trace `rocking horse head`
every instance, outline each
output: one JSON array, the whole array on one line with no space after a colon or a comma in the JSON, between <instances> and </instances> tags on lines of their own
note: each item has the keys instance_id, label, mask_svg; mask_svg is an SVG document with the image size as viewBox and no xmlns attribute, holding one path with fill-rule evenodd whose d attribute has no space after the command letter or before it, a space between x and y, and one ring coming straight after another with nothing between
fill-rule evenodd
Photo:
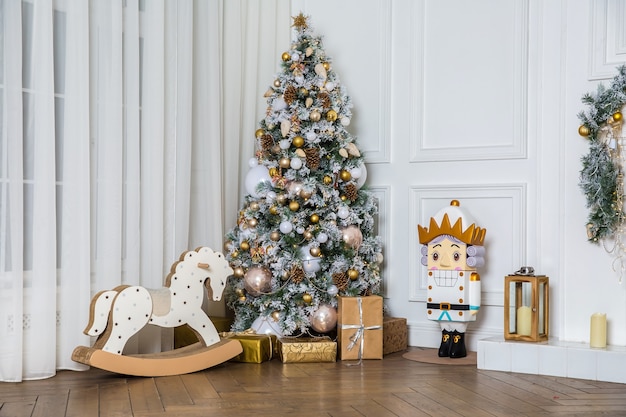
<instances>
[{"instance_id":1,"label":"rocking horse head","mask_svg":"<svg viewBox=\"0 0 626 417\"><path fill-rule=\"evenodd\" d=\"M213 251L210 247L201 247L193 251L188 251L181 256L181 261L174 265L175 269L180 271L181 268L191 269L195 270L194 274L198 273L203 274L204 278L203 280L204 284L211 293L214 301L220 301L226 285L226 281L234 272L222 253ZM168 276L168 286L170 286L171 282Z\"/></svg>"}]
</instances>

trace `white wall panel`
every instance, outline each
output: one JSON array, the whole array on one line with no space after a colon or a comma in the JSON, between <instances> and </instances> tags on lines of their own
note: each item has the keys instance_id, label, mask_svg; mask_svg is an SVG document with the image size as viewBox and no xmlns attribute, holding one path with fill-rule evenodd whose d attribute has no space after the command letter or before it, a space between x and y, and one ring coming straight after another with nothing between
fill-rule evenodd
<instances>
[{"instance_id":1,"label":"white wall panel","mask_svg":"<svg viewBox=\"0 0 626 417\"><path fill-rule=\"evenodd\" d=\"M622 0L594 0L589 3L590 7L591 23L589 62L590 72L589 79L603 79L612 78L615 74L615 68L620 65L626 62L626 29L624 23L626 20L626 3Z\"/></svg>"},{"instance_id":2,"label":"white wall panel","mask_svg":"<svg viewBox=\"0 0 626 417\"><path fill-rule=\"evenodd\" d=\"M514 158L526 158L528 92L527 88L528 46L529 31L528 20L529 1L484 0L471 2L456 0L443 2L420 2L412 5L415 24L410 30L413 43L409 85L412 90L410 131L412 161L472 160Z\"/></svg>"}]
</instances>

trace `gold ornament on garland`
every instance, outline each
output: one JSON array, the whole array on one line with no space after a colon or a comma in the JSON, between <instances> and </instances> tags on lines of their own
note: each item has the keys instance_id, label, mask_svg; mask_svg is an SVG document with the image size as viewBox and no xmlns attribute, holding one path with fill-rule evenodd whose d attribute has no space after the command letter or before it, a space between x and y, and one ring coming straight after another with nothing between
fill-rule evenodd
<instances>
[{"instance_id":1,"label":"gold ornament on garland","mask_svg":"<svg viewBox=\"0 0 626 417\"><path fill-rule=\"evenodd\" d=\"M626 244L622 241L626 233L624 205L624 168L626 161L623 150L624 140L622 133L623 116L621 111L626 104L626 66L620 66L609 88L599 85L596 94L588 93L582 97L582 102L590 108L577 114L581 124L577 133L589 139L589 153L581 158L582 166L579 185L586 197L589 212L586 231L589 242L601 243L607 252L614 255L613 268L619 275L620 284L626 271Z\"/></svg>"}]
</instances>

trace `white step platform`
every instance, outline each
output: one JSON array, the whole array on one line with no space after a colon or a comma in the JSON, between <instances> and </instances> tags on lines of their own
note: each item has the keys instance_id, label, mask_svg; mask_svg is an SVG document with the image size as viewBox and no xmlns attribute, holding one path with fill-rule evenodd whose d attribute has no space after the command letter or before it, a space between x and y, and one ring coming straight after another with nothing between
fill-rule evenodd
<instances>
[{"instance_id":1,"label":"white step platform","mask_svg":"<svg viewBox=\"0 0 626 417\"><path fill-rule=\"evenodd\" d=\"M505 341L503 337L494 337L478 340L477 353L477 369L512 372L583 379L611 382L626 383L626 347L618 346L608 346L602 349L590 348L588 343L565 342L551 339L545 342L534 343L528 342Z\"/></svg>"}]
</instances>

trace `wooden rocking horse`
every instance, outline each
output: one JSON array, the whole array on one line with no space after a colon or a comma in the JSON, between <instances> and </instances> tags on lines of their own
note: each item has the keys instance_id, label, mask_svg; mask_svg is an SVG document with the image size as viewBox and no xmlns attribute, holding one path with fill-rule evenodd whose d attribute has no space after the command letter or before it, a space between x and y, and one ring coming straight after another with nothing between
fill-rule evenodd
<instances>
[{"instance_id":1,"label":"wooden rocking horse","mask_svg":"<svg viewBox=\"0 0 626 417\"><path fill-rule=\"evenodd\" d=\"M219 301L225 288L227 278L234 273L223 255L207 247L201 247L196 250L183 253L178 261L172 265L170 274L166 277L166 287L159 289L148 289L138 286L121 285L111 290L100 291L93 297L90 307L90 321L83 333L98 337L92 347L79 346L74 349L72 359L77 362L121 374L143 376L158 376L175 375L198 371L224 362L240 354L242 350L240 342L233 339L221 340L214 325L201 307L203 300L205 285L215 301ZM160 353L129 355L124 355L123 350L127 340L148 324L171 328L187 324L197 336L199 343Z\"/></svg>"}]
</instances>

